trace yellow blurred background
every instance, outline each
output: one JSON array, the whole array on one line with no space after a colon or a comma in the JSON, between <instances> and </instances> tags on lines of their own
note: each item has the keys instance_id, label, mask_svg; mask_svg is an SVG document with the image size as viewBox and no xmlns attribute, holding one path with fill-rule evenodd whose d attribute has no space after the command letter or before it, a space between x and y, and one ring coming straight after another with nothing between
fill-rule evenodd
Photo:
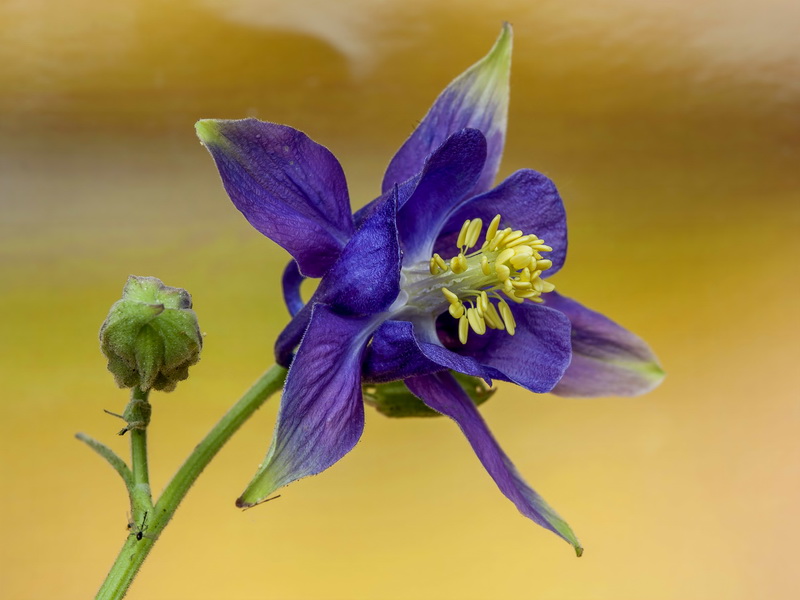
<instances>
[{"instance_id":1,"label":"yellow blurred background","mask_svg":"<svg viewBox=\"0 0 800 600\"><path fill-rule=\"evenodd\" d=\"M445 84L488 51L505 19L516 27L509 132L501 177L525 166L543 171L557 182L568 209L571 248L567 266L555 281L559 289L638 332L655 348L669 375L660 389L640 399L573 400L534 395L506 385L481 411L526 479L571 523L587 549L581 560L562 541L523 518L495 488L455 426L444 419L390 421L369 408L365 435L355 450L327 473L286 487L280 500L243 513L232 505L267 450L278 402L272 399L207 469L155 547L129 598L428 599L518 598L603 600L795 598L798 591L795 539L800 531L800 396L797 385L800 193L800 8L792 0L542 1L302 0L121 0L4 0L0 5L0 346L1 410L0 595L8 599L92 597L126 536L126 493L114 472L71 436L83 430L127 456L127 439L114 436L120 424L101 410L121 411L127 399L106 371L95 336L108 308L119 296L127 274L152 275L191 291L207 341L203 359L173 395L155 394L151 441L151 478L156 494L207 429L272 361L272 343L287 319L278 288L286 253L251 229L222 191L214 165L192 131L197 118L254 116L295 126L330 148L344 165L355 207L376 195L386 163Z\"/></svg>"}]
</instances>

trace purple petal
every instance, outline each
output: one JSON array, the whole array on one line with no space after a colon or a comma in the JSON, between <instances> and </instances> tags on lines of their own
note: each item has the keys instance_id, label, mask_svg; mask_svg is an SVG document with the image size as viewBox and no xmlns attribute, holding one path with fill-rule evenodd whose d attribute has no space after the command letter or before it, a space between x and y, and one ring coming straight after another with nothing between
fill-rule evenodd
<instances>
[{"instance_id":1,"label":"purple petal","mask_svg":"<svg viewBox=\"0 0 800 600\"><path fill-rule=\"evenodd\" d=\"M398 210L398 230L408 262L430 259L437 235L453 209L461 203L473 189L483 166L486 156L486 142L482 133L475 129L464 129L453 134L429 157L418 177L410 180L405 184L416 181L416 185L407 200Z\"/></svg>"},{"instance_id":2,"label":"purple petal","mask_svg":"<svg viewBox=\"0 0 800 600\"><path fill-rule=\"evenodd\" d=\"M662 381L664 374L654 354L643 340L601 314L555 292L544 294L546 305L561 312L570 319L572 327L572 361L561 380L551 392L558 395L583 397L604 396L634 396L650 391Z\"/></svg>"},{"instance_id":3,"label":"purple petal","mask_svg":"<svg viewBox=\"0 0 800 600\"><path fill-rule=\"evenodd\" d=\"M434 332L425 332L433 329L433 324L426 328L423 324L414 325L407 321L386 321L375 333L364 359L363 371L365 380L372 382L384 382L405 379L412 376L429 374L448 369L486 379L491 385L491 377L489 372L473 358L457 354L441 346Z\"/></svg>"},{"instance_id":4,"label":"purple petal","mask_svg":"<svg viewBox=\"0 0 800 600\"><path fill-rule=\"evenodd\" d=\"M484 335L470 335L466 345L460 344L456 331L456 321L446 314L438 320L439 334L448 348L454 349L461 354L472 357L486 368L493 378L513 382L535 393L548 392L558 383L570 363L571 353L570 334L571 328L569 320L559 312L531 302L510 305L517 324L513 337L505 331L489 329Z\"/></svg>"},{"instance_id":5,"label":"purple petal","mask_svg":"<svg viewBox=\"0 0 800 600\"><path fill-rule=\"evenodd\" d=\"M324 276L314 296L316 301L331 305L339 312L351 314L371 314L381 312L391 305L400 291L400 270L402 262L396 221L397 199L397 189L391 198L379 206L354 234L336 262Z\"/></svg>"},{"instance_id":6,"label":"purple petal","mask_svg":"<svg viewBox=\"0 0 800 600\"><path fill-rule=\"evenodd\" d=\"M303 308L304 304L301 294L301 285L305 278L299 271L296 261L292 260L287 264L282 277L282 287L284 300L290 313L293 317Z\"/></svg>"},{"instance_id":7,"label":"purple petal","mask_svg":"<svg viewBox=\"0 0 800 600\"><path fill-rule=\"evenodd\" d=\"M421 170L427 157L451 135L464 128L473 128L481 130L488 142L488 158L482 170L476 189L477 194L491 187L496 176L503 150L507 120L512 39L511 25L505 24L501 33L494 46L486 56L463 73L445 88L422 121L391 161L384 178L382 188L384 192L401 182L407 180Z\"/></svg>"},{"instance_id":8,"label":"purple petal","mask_svg":"<svg viewBox=\"0 0 800 600\"><path fill-rule=\"evenodd\" d=\"M355 233L337 261L324 276L309 303L303 306L298 292L291 288L287 303L291 302L290 308L300 304L300 309L276 340L275 351L277 363L286 366L291 364L295 350L303 336L311 318L311 307L316 304L330 305L337 313L367 315L381 312L390 306L399 293L401 258L396 228L396 193L389 200L378 206ZM291 285L294 276L288 275Z\"/></svg>"},{"instance_id":9,"label":"purple petal","mask_svg":"<svg viewBox=\"0 0 800 600\"><path fill-rule=\"evenodd\" d=\"M532 170L520 170L513 174L492 190L470 199L462 205L450 217L442 229L435 246L435 251L443 255L449 256L454 253L456 241L461 228L466 219L481 218L486 226L499 213L502 217L500 228L510 227L521 230L525 233L537 235L554 249L544 257L552 260L553 266L545 272L546 277L552 275L560 269L566 259L567 240L566 215L562 201L553 182L543 175Z\"/></svg>"},{"instance_id":10,"label":"purple petal","mask_svg":"<svg viewBox=\"0 0 800 600\"><path fill-rule=\"evenodd\" d=\"M413 335L415 342L425 357L429 360L448 369L469 375L483 378L490 386L495 375L492 369L488 369L478 361L471 357L463 354L454 352L444 347L438 336L435 323L431 321L420 321L415 324L413 330Z\"/></svg>"},{"instance_id":11,"label":"purple petal","mask_svg":"<svg viewBox=\"0 0 800 600\"><path fill-rule=\"evenodd\" d=\"M365 354L362 371L364 380L370 383L380 383L404 379L416 375L427 374L446 369L430 360L421 352L413 334L413 327L410 322L389 320L385 322L377 329Z\"/></svg>"},{"instance_id":12,"label":"purple petal","mask_svg":"<svg viewBox=\"0 0 800 600\"><path fill-rule=\"evenodd\" d=\"M263 500L279 488L303 477L320 473L335 463L351 450L359 440L364 427L364 412L361 391L360 365L364 347L371 332L369 319L338 316L326 307L317 305L314 309L309 327L288 374L271 446L264 462L253 479L237 502L240 507L251 506Z\"/></svg>"},{"instance_id":13,"label":"purple petal","mask_svg":"<svg viewBox=\"0 0 800 600\"><path fill-rule=\"evenodd\" d=\"M335 157L324 147L314 142L303 133L287 126L246 119L237 121L203 120L195 125L198 135L216 162L225 188L234 204L244 215L253 227L286 249L296 260L302 273L309 277L321 277L338 257L354 229L344 173Z\"/></svg>"},{"instance_id":14,"label":"purple petal","mask_svg":"<svg viewBox=\"0 0 800 600\"><path fill-rule=\"evenodd\" d=\"M582 554L582 547L569 526L521 477L510 460L497 443L473 403L451 375L446 373L438 373L407 379L405 385L431 408L453 419L460 427L481 462L504 495L512 501L521 513L543 527L555 533L573 545L578 555Z\"/></svg>"}]
</instances>

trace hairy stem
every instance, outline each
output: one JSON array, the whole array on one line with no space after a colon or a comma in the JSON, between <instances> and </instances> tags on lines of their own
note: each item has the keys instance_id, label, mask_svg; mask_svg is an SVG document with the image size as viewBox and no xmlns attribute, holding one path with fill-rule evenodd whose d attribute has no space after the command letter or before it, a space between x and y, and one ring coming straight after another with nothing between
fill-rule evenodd
<instances>
[{"instance_id":1,"label":"hairy stem","mask_svg":"<svg viewBox=\"0 0 800 600\"><path fill-rule=\"evenodd\" d=\"M220 449L249 417L274 393L281 389L286 376L286 369L276 365L266 372L222 418L196 447L172 479L155 505L148 512L146 520L134 521L132 529L96 598L100 600L120 599L124 596L149 552L194 482ZM134 455L133 473L136 482L136 455Z\"/></svg>"}]
</instances>

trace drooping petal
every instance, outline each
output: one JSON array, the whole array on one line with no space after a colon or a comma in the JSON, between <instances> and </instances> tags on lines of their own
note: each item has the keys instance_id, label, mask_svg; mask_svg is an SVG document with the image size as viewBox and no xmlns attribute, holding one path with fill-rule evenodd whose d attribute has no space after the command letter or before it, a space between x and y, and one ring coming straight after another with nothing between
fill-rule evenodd
<instances>
[{"instance_id":1,"label":"drooping petal","mask_svg":"<svg viewBox=\"0 0 800 600\"><path fill-rule=\"evenodd\" d=\"M384 192L411 177L422 169L425 159L453 133L467 127L481 130L488 142L488 158L476 187L476 193L488 190L494 181L503 151L508 111L509 83L512 43L512 32L510 24L505 24L494 46L486 56L463 73L444 89L422 121L391 161L384 178L382 188Z\"/></svg>"},{"instance_id":2,"label":"drooping petal","mask_svg":"<svg viewBox=\"0 0 800 600\"><path fill-rule=\"evenodd\" d=\"M481 462L504 495L512 501L521 513L543 527L555 533L573 545L579 557L582 553L582 546L569 526L521 477L510 460L495 440L474 404L450 374L446 373L438 373L411 378L405 381L408 388L431 408L453 419L459 426Z\"/></svg>"},{"instance_id":3,"label":"drooping petal","mask_svg":"<svg viewBox=\"0 0 800 600\"><path fill-rule=\"evenodd\" d=\"M337 260L322 279L313 300L331 305L340 313L367 315L381 312L390 306L397 297L400 290L400 270L402 262L397 226L397 187L392 196L378 207L353 235Z\"/></svg>"},{"instance_id":4,"label":"drooping petal","mask_svg":"<svg viewBox=\"0 0 800 600\"><path fill-rule=\"evenodd\" d=\"M548 392L558 383L570 363L571 353L570 335L571 327L569 320L558 311L530 302L510 306L516 322L516 331L512 337L505 331L489 329L484 335L470 335L466 344L462 345L458 339L456 321L446 314L438 320L438 334L444 341L445 346L463 355L471 357L479 363L496 379L513 382L535 393Z\"/></svg>"},{"instance_id":5,"label":"drooping petal","mask_svg":"<svg viewBox=\"0 0 800 600\"><path fill-rule=\"evenodd\" d=\"M535 171L526 169L515 172L494 189L468 200L453 213L442 229L435 246L435 251L445 256L453 253L458 235L465 219L481 218L486 225L499 213L502 217L500 228L510 227L515 230L521 230L525 233L537 235L553 248L553 252L547 252L545 258L552 260L553 264L551 268L545 271L544 276L554 275L561 267L566 259L567 238L566 215L562 200L553 182L545 176Z\"/></svg>"},{"instance_id":6,"label":"drooping petal","mask_svg":"<svg viewBox=\"0 0 800 600\"><path fill-rule=\"evenodd\" d=\"M290 315L294 317L304 306L301 294L301 285L304 279L305 279L299 271L296 261L292 260L287 264L282 277L282 287L284 300Z\"/></svg>"},{"instance_id":7,"label":"drooping petal","mask_svg":"<svg viewBox=\"0 0 800 600\"><path fill-rule=\"evenodd\" d=\"M361 391L360 365L364 347L371 332L370 318L344 317L337 315L325 306L316 305L306 335L289 370L271 446L264 462L237 502L239 507L248 507L262 501L279 488L303 477L319 473L331 466L351 450L359 440L364 427L364 412Z\"/></svg>"},{"instance_id":8,"label":"drooping petal","mask_svg":"<svg viewBox=\"0 0 800 600\"><path fill-rule=\"evenodd\" d=\"M486 158L486 141L482 133L475 129L463 129L451 135L427 159L419 176L410 180L417 182L412 192L398 211L397 225L407 262L429 259L438 233L450 214L473 190L480 174Z\"/></svg>"},{"instance_id":9,"label":"drooping petal","mask_svg":"<svg viewBox=\"0 0 800 600\"><path fill-rule=\"evenodd\" d=\"M225 188L234 204L256 229L286 249L296 260L302 273L309 277L321 277L336 260L354 230L346 182L342 168L332 153L301 132L290 127L251 119L233 121L217 120L201 120L196 125L197 134L216 162Z\"/></svg>"},{"instance_id":10,"label":"drooping petal","mask_svg":"<svg viewBox=\"0 0 800 600\"><path fill-rule=\"evenodd\" d=\"M657 359L647 344L640 338L601 314L555 292L544 294L546 305L566 315L571 322L572 362L552 392L562 396L590 397L603 396L634 396L650 391L660 383L665 375Z\"/></svg>"}]
</instances>

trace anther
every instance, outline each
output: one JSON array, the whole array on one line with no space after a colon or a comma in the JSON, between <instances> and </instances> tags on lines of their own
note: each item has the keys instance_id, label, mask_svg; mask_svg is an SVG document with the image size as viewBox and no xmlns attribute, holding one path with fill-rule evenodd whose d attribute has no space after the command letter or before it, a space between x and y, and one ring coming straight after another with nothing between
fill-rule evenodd
<instances>
[{"instance_id":1,"label":"anther","mask_svg":"<svg viewBox=\"0 0 800 600\"><path fill-rule=\"evenodd\" d=\"M453 303L448 307L448 311L453 318L459 319L464 315L465 309L463 304L459 302L458 304Z\"/></svg>"},{"instance_id":2,"label":"anther","mask_svg":"<svg viewBox=\"0 0 800 600\"><path fill-rule=\"evenodd\" d=\"M500 314L504 322L506 329L510 335L514 335L516 326L516 323L510 308L507 303L501 300L499 304Z\"/></svg>"},{"instance_id":3,"label":"anther","mask_svg":"<svg viewBox=\"0 0 800 600\"><path fill-rule=\"evenodd\" d=\"M510 277L511 272L509 267L505 265L499 264L495 266L495 271L498 277L499 281L504 282Z\"/></svg>"},{"instance_id":4,"label":"anther","mask_svg":"<svg viewBox=\"0 0 800 600\"><path fill-rule=\"evenodd\" d=\"M501 214L497 214L491 221L486 233L486 242L489 243L495 236L498 230L501 218Z\"/></svg>"},{"instance_id":5,"label":"anther","mask_svg":"<svg viewBox=\"0 0 800 600\"><path fill-rule=\"evenodd\" d=\"M489 303L489 308L486 312L484 317L488 325L489 324L494 328L500 330L504 330L505 328L503 321L494 305L494 304Z\"/></svg>"},{"instance_id":6,"label":"anther","mask_svg":"<svg viewBox=\"0 0 800 600\"><path fill-rule=\"evenodd\" d=\"M466 316L461 316L459 319L459 325L458 329L459 339L462 344L466 344L468 338L469 326L468 320Z\"/></svg>"},{"instance_id":7,"label":"anther","mask_svg":"<svg viewBox=\"0 0 800 600\"><path fill-rule=\"evenodd\" d=\"M509 244L523 236L523 232L520 230L515 230L507 235L503 240L503 245L507 247Z\"/></svg>"},{"instance_id":8,"label":"anther","mask_svg":"<svg viewBox=\"0 0 800 600\"><path fill-rule=\"evenodd\" d=\"M466 316L469 324L473 331L478 334L481 335L485 334L486 330L485 323L483 319L478 313L477 309L473 308L468 308L466 314Z\"/></svg>"},{"instance_id":9,"label":"anther","mask_svg":"<svg viewBox=\"0 0 800 600\"><path fill-rule=\"evenodd\" d=\"M482 221L479 217L471 221L468 226L465 238L465 244L467 248L471 248L476 245L482 229Z\"/></svg>"},{"instance_id":10,"label":"anther","mask_svg":"<svg viewBox=\"0 0 800 600\"><path fill-rule=\"evenodd\" d=\"M450 268L454 274L459 274L464 272L467 270L468 266L466 258L463 254L459 254L459 255L453 258L450 263Z\"/></svg>"},{"instance_id":11,"label":"anther","mask_svg":"<svg viewBox=\"0 0 800 600\"><path fill-rule=\"evenodd\" d=\"M505 245L508 248L517 247L523 244L527 244L533 242L537 239L536 236L530 235L525 235L510 242L506 242Z\"/></svg>"},{"instance_id":12,"label":"anther","mask_svg":"<svg viewBox=\"0 0 800 600\"><path fill-rule=\"evenodd\" d=\"M489 264L488 258L484 255L481 259L481 267L482 273L486 276L490 276L491 274L491 268Z\"/></svg>"},{"instance_id":13,"label":"anther","mask_svg":"<svg viewBox=\"0 0 800 600\"><path fill-rule=\"evenodd\" d=\"M452 304L460 303L459 297L454 293L445 287L441 288L443 294L448 301Z\"/></svg>"},{"instance_id":14,"label":"anther","mask_svg":"<svg viewBox=\"0 0 800 600\"><path fill-rule=\"evenodd\" d=\"M495 265L501 265L506 262L515 255L514 249L504 249L497 257L495 260Z\"/></svg>"},{"instance_id":15,"label":"anther","mask_svg":"<svg viewBox=\"0 0 800 600\"><path fill-rule=\"evenodd\" d=\"M467 233L471 222L468 218L463 224L457 239L456 246L460 248L464 247L467 236Z\"/></svg>"}]
</instances>

